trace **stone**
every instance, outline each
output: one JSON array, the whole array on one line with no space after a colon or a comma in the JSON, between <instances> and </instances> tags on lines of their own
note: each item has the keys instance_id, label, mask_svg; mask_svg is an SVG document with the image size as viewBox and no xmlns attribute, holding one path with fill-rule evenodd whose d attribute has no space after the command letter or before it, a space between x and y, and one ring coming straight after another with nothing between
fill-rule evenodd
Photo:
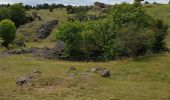
<instances>
[{"instance_id":1,"label":"stone","mask_svg":"<svg viewBox=\"0 0 170 100\"><path fill-rule=\"evenodd\" d=\"M46 22L41 25L42 26L38 28L37 33L37 38L39 39L43 39L47 38L50 34L55 25L59 24L58 23L58 20L51 20L53 21Z\"/></svg>"},{"instance_id":2,"label":"stone","mask_svg":"<svg viewBox=\"0 0 170 100\"><path fill-rule=\"evenodd\" d=\"M38 77L41 73L42 72L35 70L37 71L34 71L28 74L27 75L20 78L16 81L16 84L21 86L22 85L26 84L31 80L34 78Z\"/></svg>"},{"instance_id":3,"label":"stone","mask_svg":"<svg viewBox=\"0 0 170 100\"><path fill-rule=\"evenodd\" d=\"M72 65L69 69L70 71L75 70L77 69L73 66Z\"/></svg>"},{"instance_id":4,"label":"stone","mask_svg":"<svg viewBox=\"0 0 170 100\"><path fill-rule=\"evenodd\" d=\"M95 67L94 69L93 67L91 71L96 73L100 73L104 71L105 70L107 69L105 68Z\"/></svg>"},{"instance_id":5,"label":"stone","mask_svg":"<svg viewBox=\"0 0 170 100\"><path fill-rule=\"evenodd\" d=\"M110 77L110 73L109 70L104 70L102 74L102 77L109 78Z\"/></svg>"},{"instance_id":6,"label":"stone","mask_svg":"<svg viewBox=\"0 0 170 100\"><path fill-rule=\"evenodd\" d=\"M26 47L25 43L24 42L24 41L19 40L15 40L14 43L20 47Z\"/></svg>"},{"instance_id":7,"label":"stone","mask_svg":"<svg viewBox=\"0 0 170 100\"><path fill-rule=\"evenodd\" d=\"M95 67L97 68L92 68L91 72L97 73L101 75L102 77L109 78L110 77L110 73L108 69L107 68L103 68Z\"/></svg>"},{"instance_id":8,"label":"stone","mask_svg":"<svg viewBox=\"0 0 170 100\"><path fill-rule=\"evenodd\" d=\"M25 76L20 78L16 81L17 86L18 85L22 85L28 83L31 79L33 77L29 76Z\"/></svg>"}]
</instances>

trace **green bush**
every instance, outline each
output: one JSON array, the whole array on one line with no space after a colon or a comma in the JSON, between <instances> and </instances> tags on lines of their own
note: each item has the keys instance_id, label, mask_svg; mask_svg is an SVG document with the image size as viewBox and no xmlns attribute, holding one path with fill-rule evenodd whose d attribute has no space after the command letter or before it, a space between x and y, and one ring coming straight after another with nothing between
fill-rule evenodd
<instances>
[{"instance_id":1,"label":"green bush","mask_svg":"<svg viewBox=\"0 0 170 100\"><path fill-rule=\"evenodd\" d=\"M142 55L145 55L147 51L158 52L165 50L165 39L167 35L168 26L161 21L160 20L156 20L150 16L146 13L142 6L134 4L130 4L124 3L122 4L113 6L113 7L106 16L105 18L101 18L97 20L93 21L79 22L73 22L71 21L66 23L59 28L58 37L58 38L66 43L66 47L65 51L66 57L77 57L75 56L86 58L91 58L95 57L95 58L104 60L127 56L130 57L134 57ZM140 0L138 3L140 4Z\"/></svg>"},{"instance_id":2,"label":"green bush","mask_svg":"<svg viewBox=\"0 0 170 100\"><path fill-rule=\"evenodd\" d=\"M168 25L163 23L163 21L161 20L156 20L154 26L154 31L155 31L153 44L152 51L155 52L161 52L166 50L166 44L165 40L167 35L168 35Z\"/></svg>"},{"instance_id":3,"label":"green bush","mask_svg":"<svg viewBox=\"0 0 170 100\"><path fill-rule=\"evenodd\" d=\"M16 29L15 24L10 20L6 19L0 22L0 35L4 42L3 43L4 46L8 48L8 45L14 41L16 33L15 35L16 31Z\"/></svg>"},{"instance_id":4,"label":"green bush","mask_svg":"<svg viewBox=\"0 0 170 100\"><path fill-rule=\"evenodd\" d=\"M9 9L8 9L5 7L0 7L0 21L4 20L5 19L9 19L10 17L9 13Z\"/></svg>"},{"instance_id":5,"label":"green bush","mask_svg":"<svg viewBox=\"0 0 170 100\"><path fill-rule=\"evenodd\" d=\"M20 25L24 24L25 22L26 24L26 10L25 10L23 5L21 4L14 4L10 6L9 9L10 19L14 22L17 27Z\"/></svg>"},{"instance_id":6,"label":"green bush","mask_svg":"<svg viewBox=\"0 0 170 100\"><path fill-rule=\"evenodd\" d=\"M81 46L82 46L81 44L82 38L80 34L82 31L82 25L78 22L72 22L74 23L70 22L68 22L59 27L59 31L57 37L59 39L66 43L66 45L65 50L66 48L65 56L73 56L73 57L77 56L81 56Z\"/></svg>"}]
</instances>

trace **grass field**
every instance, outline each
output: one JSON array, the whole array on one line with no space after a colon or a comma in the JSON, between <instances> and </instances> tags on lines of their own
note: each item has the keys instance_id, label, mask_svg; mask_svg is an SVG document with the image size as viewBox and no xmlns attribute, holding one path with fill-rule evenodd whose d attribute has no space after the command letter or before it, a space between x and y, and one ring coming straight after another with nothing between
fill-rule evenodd
<instances>
[{"instance_id":1,"label":"grass field","mask_svg":"<svg viewBox=\"0 0 170 100\"><path fill-rule=\"evenodd\" d=\"M0 55L0 100L170 100L170 56L170 53L161 54L145 57L141 57L137 59L128 59L119 61L101 62L74 62L64 61L48 60L40 58L32 57L32 55ZM152 15L153 17L162 19L169 24L170 22L170 5L159 5L147 9L148 13ZM41 76L32 80L29 85L20 87L16 85L16 80L20 77L25 75L30 72L35 71L33 70L38 70L42 72ZM51 13L45 10L40 10L36 12L41 15L43 20L45 21L60 17L61 22L65 20L67 14L58 9ZM100 77L100 75L93 73L91 73L88 71L97 66L100 67L106 67L110 70L111 74L111 78L107 79ZM54 35L52 34L46 39L36 43L32 41L28 42L27 45L28 47L35 46L43 47L44 46L53 46L54 42L52 42ZM19 29L18 32L24 31L30 31L30 34L34 34L36 27L28 29L30 24L37 26L44 21L36 21L31 23L27 24ZM68 73L67 71L70 66L75 66L78 70ZM170 48L170 42L166 43ZM74 74L74 77L70 77L70 74ZM170 37L166 40L170 41ZM28 12L31 13L32 11ZM55 28L54 33L56 29Z\"/></svg>"}]
</instances>

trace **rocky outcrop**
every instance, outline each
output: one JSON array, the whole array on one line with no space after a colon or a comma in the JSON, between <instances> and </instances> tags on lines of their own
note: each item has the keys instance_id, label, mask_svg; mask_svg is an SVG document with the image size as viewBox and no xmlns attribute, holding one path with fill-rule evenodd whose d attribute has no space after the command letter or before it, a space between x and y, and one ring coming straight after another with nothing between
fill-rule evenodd
<instances>
[{"instance_id":1,"label":"rocky outcrop","mask_svg":"<svg viewBox=\"0 0 170 100\"><path fill-rule=\"evenodd\" d=\"M35 54L32 55L39 57L41 57L49 59L57 59L60 55L61 57L61 55L64 50L65 45L64 42L63 42L59 40L58 39L54 47L52 48L45 47L40 49L33 53Z\"/></svg>"},{"instance_id":2,"label":"rocky outcrop","mask_svg":"<svg viewBox=\"0 0 170 100\"><path fill-rule=\"evenodd\" d=\"M24 54L33 53L39 49L41 48L32 47L32 48L23 49L19 50L10 50L5 53L12 54Z\"/></svg>"},{"instance_id":3,"label":"rocky outcrop","mask_svg":"<svg viewBox=\"0 0 170 100\"><path fill-rule=\"evenodd\" d=\"M38 28L37 32L37 36L35 36L39 39L43 39L47 38L50 34L55 25L59 24L58 23L58 20L51 20L53 21L46 22L43 24L42 24L40 28Z\"/></svg>"}]
</instances>

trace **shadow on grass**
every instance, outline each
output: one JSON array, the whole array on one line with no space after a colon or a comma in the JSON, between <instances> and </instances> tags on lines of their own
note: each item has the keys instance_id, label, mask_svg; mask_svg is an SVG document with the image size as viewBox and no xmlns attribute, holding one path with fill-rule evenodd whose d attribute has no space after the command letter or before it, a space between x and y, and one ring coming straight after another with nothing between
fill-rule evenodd
<instances>
[{"instance_id":1,"label":"shadow on grass","mask_svg":"<svg viewBox=\"0 0 170 100\"><path fill-rule=\"evenodd\" d=\"M154 54L150 55L142 56L135 58L131 58L134 60L132 61L141 62L148 62L152 61L159 60L160 57L167 57L167 53L162 53L160 54ZM169 52L169 54L170 54L170 53Z\"/></svg>"}]
</instances>

